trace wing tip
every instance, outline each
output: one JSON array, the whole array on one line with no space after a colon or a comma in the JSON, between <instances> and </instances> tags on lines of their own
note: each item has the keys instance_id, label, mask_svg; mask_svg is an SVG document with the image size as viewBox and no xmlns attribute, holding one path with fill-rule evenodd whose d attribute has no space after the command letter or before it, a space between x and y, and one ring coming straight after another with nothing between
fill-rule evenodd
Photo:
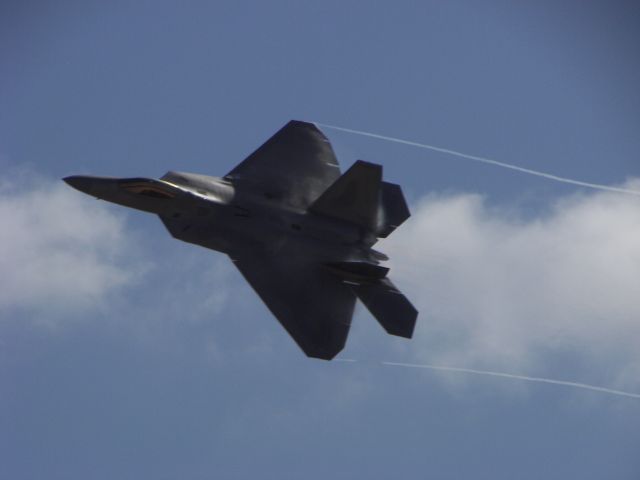
<instances>
[{"instance_id":1,"label":"wing tip","mask_svg":"<svg viewBox=\"0 0 640 480\"><path fill-rule=\"evenodd\" d=\"M330 361L334 359L343 349L343 346L338 350L333 350L329 351L325 350L313 350L303 349L303 351L307 357L321 360Z\"/></svg>"}]
</instances>

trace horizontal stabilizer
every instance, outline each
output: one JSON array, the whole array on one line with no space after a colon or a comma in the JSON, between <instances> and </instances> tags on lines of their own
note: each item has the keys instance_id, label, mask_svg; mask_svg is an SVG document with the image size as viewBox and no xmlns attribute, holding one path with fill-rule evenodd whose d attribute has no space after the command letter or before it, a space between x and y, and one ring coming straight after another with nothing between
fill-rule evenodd
<instances>
[{"instance_id":1,"label":"horizontal stabilizer","mask_svg":"<svg viewBox=\"0 0 640 480\"><path fill-rule=\"evenodd\" d=\"M318 214L341 219L368 229L376 228L380 198L380 191L382 180L382 166L359 160L340 177L309 207L309 211Z\"/></svg>"},{"instance_id":2,"label":"horizontal stabilizer","mask_svg":"<svg viewBox=\"0 0 640 480\"><path fill-rule=\"evenodd\" d=\"M388 236L407 219L411 216L400 186L389 182L382 182L380 209L380 223L378 231L378 236L384 238Z\"/></svg>"},{"instance_id":3,"label":"horizontal stabilizer","mask_svg":"<svg viewBox=\"0 0 640 480\"><path fill-rule=\"evenodd\" d=\"M352 285L353 290L371 313L389 334L407 338L411 338L414 330L418 312L405 296L397 290L397 289L389 279L385 278L378 282L371 284Z\"/></svg>"}]
</instances>

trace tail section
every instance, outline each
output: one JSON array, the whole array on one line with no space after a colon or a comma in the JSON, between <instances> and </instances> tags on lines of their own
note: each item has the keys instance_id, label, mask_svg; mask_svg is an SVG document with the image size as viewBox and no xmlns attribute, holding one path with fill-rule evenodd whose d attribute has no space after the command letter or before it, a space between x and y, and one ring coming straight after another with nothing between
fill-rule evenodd
<instances>
[{"instance_id":1,"label":"tail section","mask_svg":"<svg viewBox=\"0 0 640 480\"><path fill-rule=\"evenodd\" d=\"M382 181L382 166L359 160L339 178L309 207L308 211L317 214L341 219L363 228L379 237L387 237L410 216L409 211L400 186ZM324 264L325 268L342 279L360 299L375 318L389 334L408 338L412 337L418 313L416 309L386 276L389 269L374 262L356 261L339 261Z\"/></svg>"},{"instance_id":2,"label":"tail section","mask_svg":"<svg viewBox=\"0 0 640 480\"><path fill-rule=\"evenodd\" d=\"M359 160L330 186L309 208L309 212L341 219L373 231L377 228L381 186L382 182L382 166Z\"/></svg>"},{"instance_id":3,"label":"tail section","mask_svg":"<svg viewBox=\"0 0 640 480\"><path fill-rule=\"evenodd\" d=\"M374 232L377 237L386 238L399 226L411 216L400 186L396 184L382 181L382 166L359 160L330 186L309 208L309 212L344 220Z\"/></svg>"},{"instance_id":4,"label":"tail section","mask_svg":"<svg viewBox=\"0 0 640 480\"><path fill-rule=\"evenodd\" d=\"M410 213L400 186L387 182L382 182L381 195L380 202L378 231L377 236L384 238L388 236L399 226L410 217Z\"/></svg>"},{"instance_id":5,"label":"tail section","mask_svg":"<svg viewBox=\"0 0 640 480\"><path fill-rule=\"evenodd\" d=\"M386 276L389 268L367 262L351 261L349 262L332 262L324 264L325 268L342 279L343 283L347 284L386 331L390 334L407 338L411 338L414 330L418 312L409 301Z\"/></svg>"},{"instance_id":6,"label":"tail section","mask_svg":"<svg viewBox=\"0 0 640 480\"><path fill-rule=\"evenodd\" d=\"M415 308L403 294L399 292L393 283L387 277L373 283L364 283L356 285L351 285L351 287L370 312L389 334L407 338L411 338L415 327L418 312Z\"/></svg>"}]
</instances>

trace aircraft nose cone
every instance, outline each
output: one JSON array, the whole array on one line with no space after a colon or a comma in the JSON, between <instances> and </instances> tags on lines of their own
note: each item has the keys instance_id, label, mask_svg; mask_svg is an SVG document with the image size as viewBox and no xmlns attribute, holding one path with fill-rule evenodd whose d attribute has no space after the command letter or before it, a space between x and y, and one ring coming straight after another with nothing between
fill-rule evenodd
<instances>
[{"instance_id":1,"label":"aircraft nose cone","mask_svg":"<svg viewBox=\"0 0 640 480\"><path fill-rule=\"evenodd\" d=\"M72 187L84 193L90 193L93 182L89 177L81 176L70 176L63 178L66 183Z\"/></svg>"}]
</instances>

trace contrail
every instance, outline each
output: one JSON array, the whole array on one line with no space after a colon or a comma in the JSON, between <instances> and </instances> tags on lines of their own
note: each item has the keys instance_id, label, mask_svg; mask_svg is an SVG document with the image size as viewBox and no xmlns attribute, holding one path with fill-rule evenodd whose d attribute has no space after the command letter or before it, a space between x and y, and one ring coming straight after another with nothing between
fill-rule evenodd
<instances>
[{"instance_id":1,"label":"contrail","mask_svg":"<svg viewBox=\"0 0 640 480\"><path fill-rule=\"evenodd\" d=\"M316 125L331 129L360 135L426 149L463 158L512 170L544 178L563 183L585 187L600 190L628 194L640 196L640 191L586 182L564 177L557 176L552 174L522 167L479 156L472 155L449 149L426 144L372 133L331 125L315 122Z\"/></svg>"},{"instance_id":2,"label":"contrail","mask_svg":"<svg viewBox=\"0 0 640 480\"><path fill-rule=\"evenodd\" d=\"M559 380L545 378L520 375L498 372L446 366L441 366L426 364L418 364L382 361L381 364L389 366L426 369L444 371L458 372L474 374L507 378L520 380L558 385L585 389L621 396L640 399L640 394L633 393L582 383ZM346 359L345 361L356 361L354 360Z\"/></svg>"}]
</instances>

